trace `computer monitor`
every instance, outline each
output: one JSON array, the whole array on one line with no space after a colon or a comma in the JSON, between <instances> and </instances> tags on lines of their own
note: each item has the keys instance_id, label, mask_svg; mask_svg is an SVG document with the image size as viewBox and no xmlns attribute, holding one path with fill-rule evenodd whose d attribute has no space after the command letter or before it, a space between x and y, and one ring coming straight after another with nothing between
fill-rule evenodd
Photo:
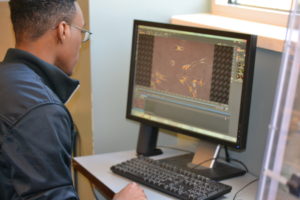
<instances>
[{"instance_id":1,"label":"computer monitor","mask_svg":"<svg viewBox=\"0 0 300 200\"><path fill-rule=\"evenodd\" d=\"M126 118L141 122L137 153L144 155L153 155L161 153L156 147L157 136L159 128L170 130L180 134L184 134L212 142L212 143L225 145L240 150L245 148L246 144L251 97L251 93L256 47L256 37L252 35L239 33L160 23L134 20L131 63Z\"/></svg>"}]
</instances>

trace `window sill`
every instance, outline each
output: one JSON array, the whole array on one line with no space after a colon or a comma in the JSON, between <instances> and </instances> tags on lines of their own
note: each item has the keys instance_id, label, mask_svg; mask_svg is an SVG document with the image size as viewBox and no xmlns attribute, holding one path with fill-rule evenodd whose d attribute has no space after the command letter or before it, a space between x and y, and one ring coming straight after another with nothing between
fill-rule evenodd
<instances>
[{"instance_id":1,"label":"window sill","mask_svg":"<svg viewBox=\"0 0 300 200\"><path fill-rule=\"evenodd\" d=\"M272 25L254 22L238 19L215 15L209 14L192 14L188 15L176 15L171 18L171 23L181 25L194 26L202 28L211 28L221 30L229 31L238 32L256 35L258 36L257 47L279 52L283 52L283 47L286 35L286 27Z\"/></svg>"}]
</instances>

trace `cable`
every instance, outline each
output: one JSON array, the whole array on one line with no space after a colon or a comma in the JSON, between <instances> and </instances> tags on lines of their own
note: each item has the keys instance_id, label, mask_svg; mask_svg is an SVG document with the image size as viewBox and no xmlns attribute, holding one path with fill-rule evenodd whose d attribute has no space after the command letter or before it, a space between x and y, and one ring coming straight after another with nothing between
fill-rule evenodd
<instances>
[{"instance_id":1,"label":"cable","mask_svg":"<svg viewBox=\"0 0 300 200\"><path fill-rule=\"evenodd\" d=\"M230 162L231 159L229 154L228 147L226 146L224 146L225 154L225 160L228 162Z\"/></svg>"},{"instance_id":2,"label":"cable","mask_svg":"<svg viewBox=\"0 0 300 200\"><path fill-rule=\"evenodd\" d=\"M242 161L236 159L232 159L230 160L238 163L243 166L246 172L248 173L249 171L247 167Z\"/></svg>"},{"instance_id":3,"label":"cable","mask_svg":"<svg viewBox=\"0 0 300 200\"><path fill-rule=\"evenodd\" d=\"M230 163L232 161L236 162L243 166L246 172L248 173L249 171L247 167L242 161L235 159L231 158L230 153L229 155L228 147L226 146L224 146L225 154L225 161Z\"/></svg>"},{"instance_id":4,"label":"cable","mask_svg":"<svg viewBox=\"0 0 300 200\"><path fill-rule=\"evenodd\" d=\"M235 200L238 194L239 193L247 187L253 183L259 180L258 178L257 178L253 180L248 183L235 193L233 200Z\"/></svg>"},{"instance_id":5,"label":"cable","mask_svg":"<svg viewBox=\"0 0 300 200\"><path fill-rule=\"evenodd\" d=\"M205 160L200 162L200 163L195 164L195 166L190 169L196 169L197 167L202 165L207 162L218 159L216 158L212 158Z\"/></svg>"}]
</instances>

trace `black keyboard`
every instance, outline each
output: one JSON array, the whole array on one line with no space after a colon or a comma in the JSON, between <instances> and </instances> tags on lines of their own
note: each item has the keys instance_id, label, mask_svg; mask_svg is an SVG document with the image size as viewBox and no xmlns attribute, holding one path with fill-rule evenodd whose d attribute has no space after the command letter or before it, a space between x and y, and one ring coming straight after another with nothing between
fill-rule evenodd
<instances>
[{"instance_id":1,"label":"black keyboard","mask_svg":"<svg viewBox=\"0 0 300 200\"><path fill-rule=\"evenodd\" d=\"M118 164L111 167L111 170L115 173L139 183L145 185L162 192L183 200L208 200L215 199L231 191L232 187L215 181L213 180L185 169L181 169L169 164L162 162L161 161L143 157L138 157Z\"/></svg>"}]
</instances>

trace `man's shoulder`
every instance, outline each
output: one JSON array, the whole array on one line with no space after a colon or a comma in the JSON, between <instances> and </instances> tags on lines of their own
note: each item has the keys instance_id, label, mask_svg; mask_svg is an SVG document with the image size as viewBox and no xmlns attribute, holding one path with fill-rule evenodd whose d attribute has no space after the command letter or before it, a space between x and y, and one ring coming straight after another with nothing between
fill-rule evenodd
<instances>
[{"instance_id":1,"label":"man's shoulder","mask_svg":"<svg viewBox=\"0 0 300 200\"><path fill-rule=\"evenodd\" d=\"M0 82L1 86L0 90L3 86L5 89L5 84L9 84L13 86L17 86L21 83L20 82L26 81L27 82L35 80L37 80L37 75L24 64L22 63L0 63ZM36 81L35 81L36 83L38 82Z\"/></svg>"},{"instance_id":2,"label":"man's shoulder","mask_svg":"<svg viewBox=\"0 0 300 200\"><path fill-rule=\"evenodd\" d=\"M47 104L51 103L60 104L61 102L57 97L43 82L39 76L28 67L24 64L20 63L1 63L0 66L0 115L10 121L14 121L35 107L43 104Z\"/></svg>"}]
</instances>

